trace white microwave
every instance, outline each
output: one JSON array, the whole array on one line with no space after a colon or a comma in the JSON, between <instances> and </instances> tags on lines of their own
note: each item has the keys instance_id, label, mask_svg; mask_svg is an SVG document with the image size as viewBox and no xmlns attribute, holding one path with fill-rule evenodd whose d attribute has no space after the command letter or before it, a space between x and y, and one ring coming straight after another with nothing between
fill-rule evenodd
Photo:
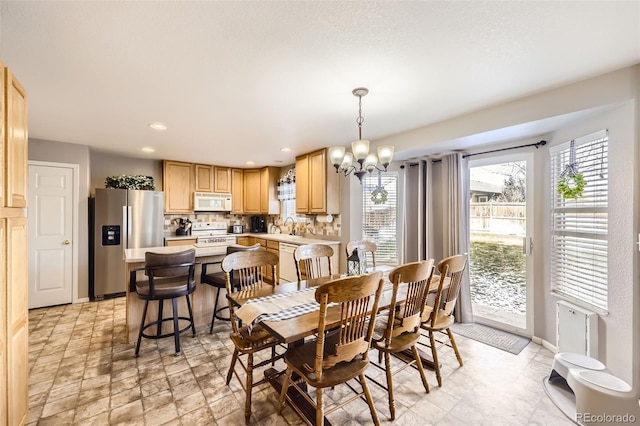
<instances>
[{"instance_id":1,"label":"white microwave","mask_svg":"<svg viewBox=\"0 0 640 426\"><path fill-rule=\"evenodd\" d=\"M223 211L231 211L232 205L231 194L217 193L195 192L194 195L194 211L208 212Z\"/></svg>"}]
</instances>

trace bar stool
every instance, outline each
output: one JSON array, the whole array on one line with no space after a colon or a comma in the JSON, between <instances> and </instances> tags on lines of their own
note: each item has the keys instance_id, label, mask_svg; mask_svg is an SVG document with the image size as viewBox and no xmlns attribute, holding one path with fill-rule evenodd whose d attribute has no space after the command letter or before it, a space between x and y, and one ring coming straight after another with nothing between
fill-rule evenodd
<instances>
[{"instance_id":1,"label":"bar stool","mask_svg":"<svg viewBox=\"0 0 640 426\"><path fill-rule=\"evenodd\" d=\"M195 248L180 252L165 254L145 252L145 274L149 280L144 282L136 282L135 275L132 277L135 285L136 292L139 298L145 300L142 318L134 356L138 357L142 337L156 339L174 336L176 356L180 354L180 333L191 328L194 338L196 334L191 305L189 295L195 291L196 285L194 276L195 272ZM145 325L146 318L149 301L158 300L158 319ZM177 299L185 295L189 317L179 317ZM173 310L173 318L163 318L163 301L171 298ZM162 324L166 321L173 321L173 332L162 334ZM145 330L154 326L158 327L155 335L146 334ZM182 329L179 328L179 320L188 321L187 326Z\"/></svg>"},{"instance_id":2,"label":"bar stool","mask_svg":"<svg viewBox=\"0 0 640 426\"><path fill-rule=\"evenodd\" d=\"M214 322L216 318L224 321L229 321L230 317L220 317L219 312L230 309L226 305L220 308L218 306L220 291L226 288L226 282L225 273L222 271L210 273L207 272L207 267L210 265L222 264L222 261L213 262L203 263L202 265L200 282L211 286L217 289L210 330L210 335L213 332ZM261 247L259 243L252 246L238 246L240 245L227 246L226 254L228 255L240 251L257 250ZM231 276L232 283L234 288L239 287L238 277L232 273Z\"/></svg>"}]
</instances>

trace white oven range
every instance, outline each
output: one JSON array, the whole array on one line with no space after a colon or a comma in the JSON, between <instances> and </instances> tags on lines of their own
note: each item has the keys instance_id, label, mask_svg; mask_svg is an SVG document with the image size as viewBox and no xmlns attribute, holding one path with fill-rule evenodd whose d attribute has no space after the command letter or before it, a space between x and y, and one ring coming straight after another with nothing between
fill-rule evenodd
<instances>
[{"instance_id":1,"label":"white oven range","mask_svg":"<svg viewBox=\"0 0 640 426\"><path fill-rule=\"evenodd\" d=\"M192 236L197 237L196 244L201 247L205 246L208 247L213 247L217 246L224 247L231 245L236 244L236 236L226 234L228 228L226 222L194 222L191 229Z\"/></svg>"}]
</instances>

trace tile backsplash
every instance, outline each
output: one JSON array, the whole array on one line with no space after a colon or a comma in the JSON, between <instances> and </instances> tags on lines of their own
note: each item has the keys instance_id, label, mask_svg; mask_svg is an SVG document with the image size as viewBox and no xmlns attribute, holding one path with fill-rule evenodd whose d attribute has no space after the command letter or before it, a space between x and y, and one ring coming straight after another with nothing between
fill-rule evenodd
<instances>
[{"instance_id":1,"label":"tile backsplash","mask_svg":"<svg viewBox=\"0 0 640 426\"><path fill-rule=\"evenodd\" d=\"M192 222L226 222L228 226L235 225L244 225L245 232L249 232L251 215L241 215L218 213L199 213L197 214L165 214L164 219L164 231L166 235L174 235L177 227L177 223L180 218L184 219L188 219ZM340 237L341 233L340 224L340 215L334 215L332 223L323 223L315 221L315 216L304 216L300 215L297 220L304 218L304 222L295 222L296 234L319 238L328 237ZM278 215L267 215L266 218L268 225L269 232L272 232L272 225L279 227L282 233L289 233L292 225L283 226L283 219Z\"/></svg>"}]
</instances>

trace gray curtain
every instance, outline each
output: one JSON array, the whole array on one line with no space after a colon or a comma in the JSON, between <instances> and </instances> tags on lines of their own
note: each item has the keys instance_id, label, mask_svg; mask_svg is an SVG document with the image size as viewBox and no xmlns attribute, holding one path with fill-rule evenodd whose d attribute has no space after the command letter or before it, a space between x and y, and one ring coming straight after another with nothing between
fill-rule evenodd
<instances>
[{"instance_id":1,"label":"gray curtain","mask_svg":"<svg viewBox=\"0 0 640 426\"><path fill-rule=\"evenodd\" d=\"M469 253L469 168L468 161L462 157L462 153L453 153L442 158L442 179L444 183L442 202L443 216L443 257L465 253ZM456 320L463 323L473 322L473 317L468 269L464 276L456 306Z\"/></svg>"},{"instance_id":2,"label":"gray curtain","mask_svg":"<svg viewBox=\"0 0 640 426\"><path fill-rule=\"evenodd\" d=\"M418 161L406 163L404 170L405 174L404 183L404 207L403 236L402 241L404 242L402 263L414 262L427 259L428 251L427 236L429 232L428 227L430 221L429 218L431 186L430 177L430 161L421 160Z\"/></svg>"}]
</instances>

